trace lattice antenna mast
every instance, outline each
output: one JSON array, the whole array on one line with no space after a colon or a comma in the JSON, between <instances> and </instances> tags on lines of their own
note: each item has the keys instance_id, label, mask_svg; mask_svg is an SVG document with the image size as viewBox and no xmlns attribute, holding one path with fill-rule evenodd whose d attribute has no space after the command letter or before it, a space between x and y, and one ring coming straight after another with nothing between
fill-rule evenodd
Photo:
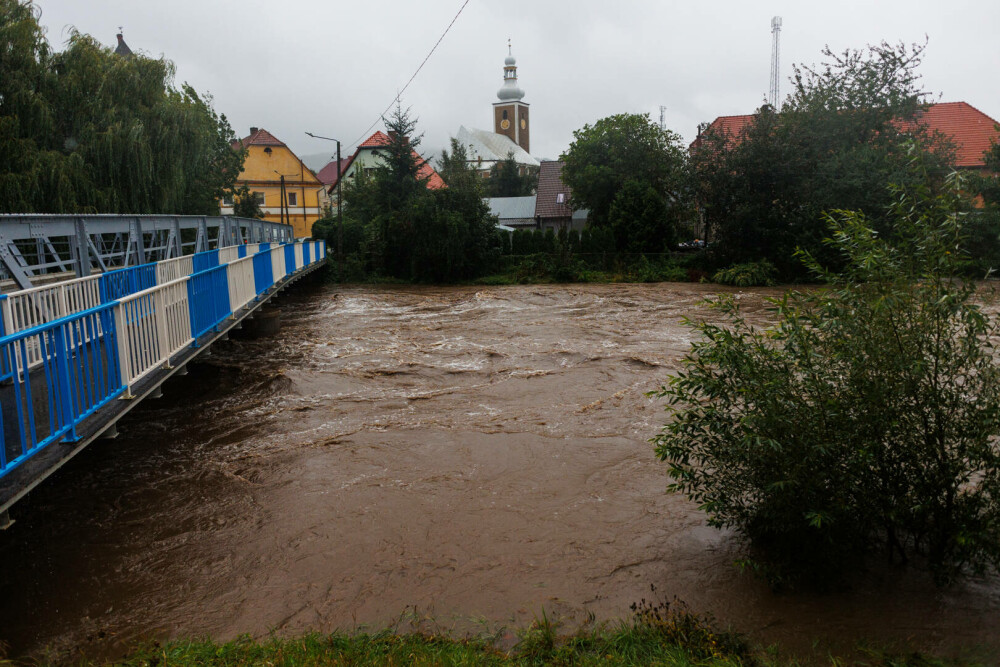
<instances>
[{"instance_id":1,"label":"lattice antenna mast","mask_svg":"<svg viewBox=\"0 0 1000 667\"><path fill-rule=\"evenodd\" d=\"M781 16L774 16L771 22L771 30L773 37L770 80L769 103L775 110L780 110L781 103L780 96L780 36L782 21Z\"/></svg>"},{"instance_id":2,"label":"lattice antenna mast","mask_svg":"<svg viewBox=\"0 0 1000 667\"><path fill-rule=\"evenodd\" d=\"M666 131L666 126L665 113L667 107L662 104L659 108L660 113L659 118L659 126L661 131Z\"/></svg>"}]
</instances>

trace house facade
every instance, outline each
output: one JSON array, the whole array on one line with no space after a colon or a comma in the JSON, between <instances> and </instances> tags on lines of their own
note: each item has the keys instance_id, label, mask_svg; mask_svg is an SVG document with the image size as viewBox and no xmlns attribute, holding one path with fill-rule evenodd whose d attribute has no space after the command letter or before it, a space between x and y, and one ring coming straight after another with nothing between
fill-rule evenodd
<instances>
[{"instance_id":1,"label":"house facade","mask_svg":"<svg viewBox=\"0 0 1000 667\"><path fill-rule=\"evenodd\" d=\"M273 222L287 222L293 226L295 238L311 237L313 224L321 217L320 195L324 189L323 183L294 153L289 147L264 129L252 127L249 136L234 143L234 149L246 148L248 152L243 168L237 180L237 186L247 185L260 205L264 213L264 219ZM221 210L223 215L233 215L233 200L228 197L223 200Z\"/></svg>"},{"instance_id":2,"label":"house facade","mask_svg":"<svg viewBox=\"0 0 1000 667\"><path fill-rule=\"evenodd\" d=\"M355 152L352 156L341 161L341 166L336 165L336 161L331 162L319 172L325 174L330 183L324 183L327 193L327 197L334 209L337 207L336 192L337 183L340 178L349 179L359 173L373 174L376 169L384 165L378 151L389 144L390 140L389 136L381 131L377 131L358 146ZM446 188L446 184L430 163L416 152L411 151L418 165L417 177L426 182L426 187L431 190Z\"/></svg>"}]
</instances>

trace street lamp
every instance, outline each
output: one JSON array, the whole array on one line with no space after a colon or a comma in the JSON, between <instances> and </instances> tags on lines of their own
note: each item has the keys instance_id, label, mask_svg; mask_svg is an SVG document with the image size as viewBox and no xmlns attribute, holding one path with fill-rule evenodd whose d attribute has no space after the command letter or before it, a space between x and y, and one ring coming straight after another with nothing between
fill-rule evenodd
<instances>
[{"instance_id":1,"label":"street lamp","mask_svg":"<svg viewBox=\"0 0 1000 667\"><path fill-rule=\"evenodd\" d=\"M343 250L342 246L343 238L342 197L341 146L340 140L332 138L316 135L310 132L305 132L309 137L337 142L337 153L336 157L337 165L337 186L338 208L338 241L337 245L338 259L338 278L342 280L342 270Z\"/></svg>"}]
</instances>

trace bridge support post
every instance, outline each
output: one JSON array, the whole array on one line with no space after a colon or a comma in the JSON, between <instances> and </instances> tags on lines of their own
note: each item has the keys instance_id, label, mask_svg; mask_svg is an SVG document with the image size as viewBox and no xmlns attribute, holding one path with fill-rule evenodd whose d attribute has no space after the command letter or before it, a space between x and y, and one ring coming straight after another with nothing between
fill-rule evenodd
<instances>
[{"instance_id":1,"label":"bridge support post","mask_svg":"<svg viewBox=\"0 0 1000 667\"><path fill-rule=\"evenodd\" d=\"M10 517L9 510L4 510L0 515L0 530L6 530L12 526L15 522Z\"/></svg>"},{"instance_id":2,"label":"bridge support post","mask_svg":"<svg viewBox=\"0 0 1000 667\"><path fill-rule=\"evenodd\" d=\"M116 439L119 434L117 427L117 422L113 423L106 429L101 433L100 438L102 440L107 440Z\"/></svg>"}]
</instances>

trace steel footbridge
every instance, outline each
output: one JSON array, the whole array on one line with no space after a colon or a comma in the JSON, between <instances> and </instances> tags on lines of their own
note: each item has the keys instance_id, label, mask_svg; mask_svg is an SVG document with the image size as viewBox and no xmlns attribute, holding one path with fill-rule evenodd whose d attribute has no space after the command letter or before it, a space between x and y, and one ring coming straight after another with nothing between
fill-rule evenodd
<instances>
[{"instance_id":1,"label":"steel footbridge","mask_svg":"<svg viewBox=\"0 0 1000 667\"><path fill-rule=\"evenodd\" d=\"M9 508L96 438L117 436L116 422L144 398L160 396L160 385L173 375L186 373L185 364L236 328L283 289L326 263L326 242L292 238L291 226L249 219L170 216L1 216L0 221L0 277L11 290L0 295L0 529L11 525Z\"/></svg>"}]
</instances>

